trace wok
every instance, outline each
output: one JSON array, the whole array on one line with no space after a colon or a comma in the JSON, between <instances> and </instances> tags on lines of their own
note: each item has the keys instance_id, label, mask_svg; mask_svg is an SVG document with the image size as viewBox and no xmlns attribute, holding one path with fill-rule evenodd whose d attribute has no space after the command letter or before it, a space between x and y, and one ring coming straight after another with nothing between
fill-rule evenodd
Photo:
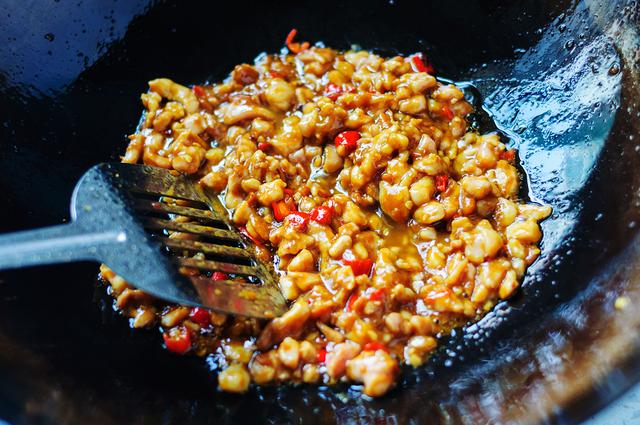
<instances>
[{"instance_id":1,"label":"wok","mask_svg":"<svg viewBox=\"0 0 640 425\"><path fill-rule=\"evenodd\" d=\"M333 2L247 1L238 4L186 1L4 1L0 8L0 191L2 195L0 232L60 223L68 219L68 201L75 181L91 164L116 159L126 145L125 135L134 130L141 110L138 97L151 77L166 76L186 84L222 79L236 63L247 62L262 51L277 52L290 28L298 28L299 37L344 49L354 44L389 55L425 50L440 76L461 82L476 104L484 107L476 119L483 132L498 128L517 150L528 176L522 196L552 205L555 213L543 225L542 257L531 267L521 290L479 322L442 339L440 349L423 368L404 371L397 388L381 399L367 400L351 387L256 387L243 397L216 392L215 375L201 359L177 357L162 350L158 331L132 331L112 309L103 287L96 289L96 264L84 263L0 273L0 417L12 424L45 424L400 423L575 423L611 401L640 378L640 246L638 236L640 203L639 20L638 2L632 0L423 2L410 0ZM615 300L622 296L628 301L626 308L616 308Z\"/></svg>"}]
</instances>

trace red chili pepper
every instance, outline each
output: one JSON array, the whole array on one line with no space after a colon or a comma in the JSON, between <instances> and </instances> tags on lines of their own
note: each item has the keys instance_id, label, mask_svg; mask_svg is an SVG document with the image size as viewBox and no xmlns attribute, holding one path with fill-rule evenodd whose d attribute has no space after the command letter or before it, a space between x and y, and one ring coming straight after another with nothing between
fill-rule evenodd
<instances>
[{"instance_id":1,"label":"red chili pepper","mask_svg":"<svg viewBox=\"0 0 640 425\"><path fill-rule=\"evenodd\" d=\"M382 299L384 296L386 291L385 288L378 288L369 295L369 299L373 301L377 301L382 300Z\"/></svg>"},{"instance_id":2,"label":"red chili pepper","mask_svg":"<svg viewBox=\"0 0 640 425\"><path fill-rule=\"evenodd\" d=\"M166 348L170 351L175 353L182 354L186 353L191 347L191 339L189 331L183 326L172 329L168 332L163 333L163 337Z\"/></svg>"},{"instance_id":3,"label":"red chili pepper","mask_svg":"<svg viewBox=\"0 0 640 425\"><path fill-rule=\"evenodd\" d=\"M333 101L337 100L339 96L345 93L353 93L357 90L352 86L344 85L340 86L333 83L329 83L325 89L325 95Z\"/></svg>"},{"instance_id":4,"label":"red chili pepper","mask_svg":"<svg viewBox=\"0 0 640 425\"><path fill-rule=\"evenodd\" d=\"M290 46L293 42L294 39L297 34L297 29L293 28L288 34L285 41L285 44L289 50L293 51Z\"/></svg>"},{"instance_id":5,"label":"red chili pepper","mask_svg":"<svg viewBox=\"0 0 640 425\"><path fill-rule=\"evenodd\" d=\"M411 60L417 72L426 72L426 67L420 56L416 55L412 56L411 55Z\"/></svg>"},{"instance_id":6,"label":"red chili pepper","mask_svg":"<svg viewBox=\"0 0 640 425\"><path fill-rule=\"evenodd\" d=\"M257 147L260 151L264 151L268 150L271 145L269 143L263 142L259 142L257 146Z\"/></svg>"},{"instance_id":7,"label":"red chili pepper","mask_svg":"<svg viewBox=\"0 0 640 425\"><path fill-rule=\"evenodd\" d=\"M197 97L205 97L206 95L206 94L203 87L198 85L194 85L192 90Z\"/></svg>"},{"instance_id":8,"label":"red chili pepper","mask_svg":"<svg viewBox=\"0 0 640 425\"><path fill-rule=\"evenodd\" d=\"M321 205L313 209L310 214L310 219L315 221L321 224L330 225L333 217L334 211L334 207L330 206Z\"/></svg>"},{"instance_id":9,"label":"red chili pepper","mask_svg":"<svg viewBox=\"0 0 640 425\"><path fill-rule=\"evenodd\" d=\"M445 174L440 174L435 177L436 182L436 190L440 192L445 192L447 188L449 179L447 175Z\"/></svg>"},{"instance_id":10,"label":"red chili pepper","mask_svg":"<svg viewBox=\"0 0 640 425\"><path fill-rule=\"evenodd\" d=\"M384 345L378 342L369 342L364 345L363 350L366 351L375 351L379 350L388 351L388 348Z\"/></svg>"},{"instance_id":11,"label":"red chili pepper","mask_svg":"<svg viewBox=\"0 0 640 425\"><path fill-rule=\"evenodd\" d=\"M280 222L284 220L291 212L285 201L281 200L282 201L277 201L272 203L272 209L275 219Z\"/></svg>"},{"instance_id":12,"label":"red chili pepper","mask_svg":"<svg viewBox=\"0 0 640 425\"><path fill-rule=\"evenodd\" d=\"M370 259L357 259L355 260L344 260L344 264L350 266L355 276L362 275L369 275L371 271L374 262Z\"/></svg>"},{"instance_id":13,"label":"red chili pepper","mask_svg":"<svg viewBox=\"0 0 640 425\"><path fill-rule=\"evenodd\" d=\"M190 319L194 322L198 324L202 327L210 326L210 321L211 317L209 312L203 308L197 307L191 309L190 315Z\"/></svg>"},{"instance_id":14,"label":"red chili pepper","mask_svg":"<svg viewBox=\"0 0 640 425\"><path fill-rule=\"evenodd\" d=\"M451 110L447 105L444 105L442 108L442 115L449 121L453 120L453 119L455 116L453 112Z\"/></svg>"},{"instance_id":15,"label":"red chili pepper","mask_svg":"<svg viewBox=\"0 0 640 425\"><path fill-rule=\"evenodd\" d=\"M217 271L212 274L211 279L215 281L226 280L229 278L227 274L223 272L222 272Z\"/></svg>"},{"instance_id":16,"label":"red chili pepper","mask_svg":"<svg viewBox=\"0 0 640 425\"><path fill-rule=\"evenodd\" d=\"M510 162L514 160L516 156L516 152L515 149L509 149L511 150L504 151L500 154L500 158L502 159Z\"/></svg>"},{"instance_id":17,"label":"red chili pepper","mask_svg":"<svg viewBox=\"0 0 640 425\"><path fill-rule=\"evenodd\" d=\"M325 95L331 99L332 101L336 101L344 92L343 87L335 84L333 83L329 83L326 88L325 91Z\"/></svg>"},{"instance_id":18,"label":"red chili pepper","mask_svg":"<svg viewBox=\"0 0 640 425\"><path fill-rule=\"evenodd\" d=\"M316 359L317 363L325 363L326 359L327 351L324 349L320 349L317 354Z\"/></svg>"},{"instance_id":19,"label":"red chili pepper","mask_svg":"<svg viewBox=\"0 0 640 425\"><path fill-rule=\"evenodd\" d=\"M283 79L285 78L284 75L276 71L270 71L269 74L270 77L273 78L279 78Z\"/></svg>"},{"instance_id":20,"label":"red chili pepper","mask_svg":"<svg viewBox=\"0 0 640 425\"><path fill-rule=\"evenodd\" d=\"M325 91L325 95L331 99L333 101L335 101L343 92L342 88L334 83L330 83L326 86Z\"/></svg>"},{"instance_id":21,"label":"red chili pepper","mask_svg":"<svg viewBox=\"0 0 640 425\"><path fill-rule=\"evenodd\" d=\"M255 245L259 246L263 246L263 243L252 235L250 234L246 228L246 227L243 226L238 228L239 232L244 235L252 241Z\"/></svg>"},{"instance_id":22,"label":"red chili pepper","mask_svg":"<svg viewBox=\"0 0 640 425\"><path fill-rule=\"evenodd\" d=\"M361 137L360 133L356 131L343 131L336 136L334 140L336 147L344 147L344 150L348 153L353 152L357 147L357 142Z\"/></svg>"},{"instance_id":23,"label":"red chili pepper","mask_svg":"<svg viewBox=\"0 0 640 425\"><path fill-rule=\"evenodd\" d=\"M427 61L426 64L423 60L422 54L417 54L410 57L410 58L417 72L425 72L429 74L435 74L435 71L432 65Z\"/></svg>"},{"instance_id":24,"label":"red chili pepper","mask_svg":"<svg viewBox=\"0 0 640 425\"><path fill-rule=\"evenodd\" d=\"M300 52L309 48L309 42L297 43L293 42L293 41L297 34L297 29L293 28L286 37L285 44L292 53L296 54Z\"/></svg>"},{"instance_id":25,"label":"red chili pepper","mask_svg":"<svg viewBox=\"0 0 640 425\"><path fill-rule=\"evenodd\" d=\"M291 225L298 231L303 232L307 229L309 218L309 214L302 212L296 212L289 213L286 218Z\"/></svg>"}]
</instances>

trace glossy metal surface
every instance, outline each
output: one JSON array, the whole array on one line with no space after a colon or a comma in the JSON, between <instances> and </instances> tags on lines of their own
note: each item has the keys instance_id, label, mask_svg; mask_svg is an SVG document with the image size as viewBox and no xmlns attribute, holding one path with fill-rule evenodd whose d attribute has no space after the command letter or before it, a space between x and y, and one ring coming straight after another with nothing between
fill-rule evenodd
<instances>
[{"instance_id":1,"label":"glossy metal surface","mask_svg":"<svg viewBox=\"0 0 640 425\"><path fill-rule=\"evenodd\" d=\"M193 178L152 166L115 163L104 163L93 166L81 177L74 190L71 202L71 222L67 224L0 234L0 270L13 269L61 263L92 261L103 263L120 276L146 292L168 302L208 308L220 312L264 319L277 317L285 313L289 306L278 288L274 270L256 259L253 247L232 224L227 212L217 198L208 196ZM255 282L240 283L227 279L213 280L202 275L186 277L178 272L179 267L189 267L208 272L220 272L246 276ZM203 241L198 243L166 237L166 230L180 231L199 236ZM157 201L163 197L192 202L192 208ZM171 221L169 214L192 219L189 223ZM192 258L195 251L203 254L204 258Z\"/></svg>"},{"instance_id":2,"label":"glossy metal surface","mask_svg":"<svg viewBox=\"0 0 640 425\"><path fill-rule=\"evenodd\" d=\"M12 15L9 26L0 26L0 35L11 42L0 45L1 101L0 187L9 206L0 231L58 223L66 217L66 199L76 178L90 165L121 153L140 113L137 97L151 77L166 76L185 83L222 79L235 63L249 61L261 51L277 51L290 27L298 27L300 39L320 40L341 48L354 43L388 54L426 49L440 74L469 83L468 90L488 111L477 119L484 130L495 124L511 138L528 173L528 196L553 205L556 213L544 224L543 254L533 268L518 296L500 305L481 322L455 333L423 369L404 371L399 387L380 400L363 399L356 388L257 388L241 397L215 392L215 380L198 359L185 359L163 352L156 332L129 331L124 321L111 313L110 302L92 289L95 267L89 264L0 274L0 417L14 423L186 423L504 423L577 422L611 400L640 377L640 295L638 226L640 222L640 132L638 70L638 3L632 0L497 3L493 1L429 2L408 1L305 4L300 2L242 3L242 11L209 3L97 3L74 5L39 3L26 11L14 0L0 6L0 16ZM43 278L52 284L35 303L26 296L31 286ZM627 308L615 309L616 298L628 297ZM30 13L31 28L22 24Z\"/></svg>"}]
</instances>

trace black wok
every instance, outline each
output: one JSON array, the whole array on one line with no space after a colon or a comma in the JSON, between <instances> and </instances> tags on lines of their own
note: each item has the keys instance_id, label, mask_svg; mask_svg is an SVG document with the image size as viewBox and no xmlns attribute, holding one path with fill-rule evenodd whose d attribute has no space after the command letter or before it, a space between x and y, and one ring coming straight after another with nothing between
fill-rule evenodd
<instances>
[{"instance_id":1,"label":"black wok","mask_svg":"<svg viewBox=\"0 0 640 425\"><path fill-rule=\"evenodd\" d=\"M634 0L425 2L405 0L332 2L246 2L221 5L213 2L93 1L37 1L4 0L0 6L0 232L59 223L68 219L68 201L75 181L91 164L116 159L126 145L125 135L134 130L141 108L138 98L150 78L165 76L187 84L223 78L236 63L249 61L261 51L277 51L290 28L297 27L300 37L344 49L354 44L386 54L426 51L441 76L468 83L465 90L486 110L478 115L478 123L485 132L497 127L517 149L528 175L528 188L521 195L549 203L556 211L544 224L543 251L516 297L501 304L479 323L454 333L425 367L404 372L397 388L381 399L367 401L350 388L285 387L253 389L243 397L216 392L215 374L200 360L175 356L163 351L157 331L130 331L125 320L114 314L102 288L95 289L96 264L86 263L0 273L0 418L14 424L51 424L390 423L574 423L611 401L640 378L640 245L638 241L640 194L639 30L638 3ZM622 295L630 301L625 309L615 309L615 300Z\"/></svg>"}]
</instances>

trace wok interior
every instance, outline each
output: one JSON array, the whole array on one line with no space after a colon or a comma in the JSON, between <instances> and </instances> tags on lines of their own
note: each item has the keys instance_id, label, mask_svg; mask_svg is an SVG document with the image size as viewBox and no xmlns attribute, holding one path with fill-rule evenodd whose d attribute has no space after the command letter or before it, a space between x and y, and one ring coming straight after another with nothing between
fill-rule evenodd
<instances>
[{"instance_id":1,"label":"wok interior","mask_svg":"<svg viewBox=\"0 0 640 425\"><path fill-rule=\"evenodd\" d=\"M38 5L26 13L15 0L6 3L13 17L0 34L14 41L0 48L0 82L4 120L0 150L0 188L6 199L0 231L54 224L68 217L68 200L77 178L92 164L117 157L127 144L124 135L134 130L141 109L137 98L149 79L160 75L191 83L222 79L234 64L249 61L261 51L277 51L290 27L298 27L300 39L321 40L331 47L346 48L355 43L387 55L425 49L442 76L471 82L486 102L482 125L497 125L519 149L532 196L555 207L555 213L544 225L543 253L519 293L477 324L454 334L424 368L405 371L398 388L382 399L372 401L347 388L329 389L310 386L254 389L244 398L215 392L215 379L199 359L166 355L155 332L129 331L124 320L114 314L102 288L94 290L95 264L77 264L0 273L0 416L13 423L159 423L294 422L355 422L394 417L399 422L472 423L490 420L535 422L554 414L559 421L578 419L611 399L636 380L639 284L636 279L639 255L636 240L640 159L633 136L639 134L637 66L629 56L634 50L632 2L524 2L517 5L467 1L453 7L446 2L332 3L311 7L292 2L242 4L248 15L229 20L219 5L138 2L125 5ZM37 24L31 35L18 32L26 19ZM632 301L625 310L613 308L620 294Z\"/></svg>"}]
</instances>

